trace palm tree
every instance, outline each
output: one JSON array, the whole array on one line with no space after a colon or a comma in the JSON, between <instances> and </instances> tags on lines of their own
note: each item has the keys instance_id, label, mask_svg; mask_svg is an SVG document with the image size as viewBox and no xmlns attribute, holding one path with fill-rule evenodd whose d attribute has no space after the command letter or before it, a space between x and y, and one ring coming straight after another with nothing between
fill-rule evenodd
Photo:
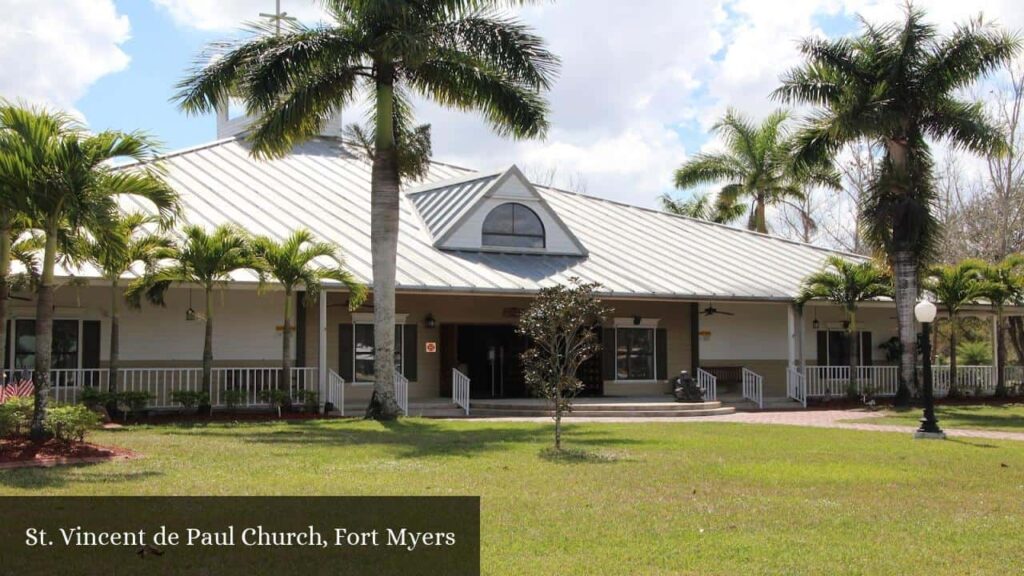
<instances>
[{"instance_id":1,"label":"palm tree","mask_svg":"<svg viewBox=\"0 0 1024 576\"><path fill-rule=\"evenodd\" d=\"M932 267L925 278L925 288L930 291L947 311L950 325L950 380L948 396L956 397L958 380L957 375L957 346L960 323L959 314L963 307L975 302L984 295L983 272L987 264L980 260L968 259L954 265L944 265Z\"/></svg>"},{"instance_id":2,"label":"palm tree","mask_svg":"<svg viewBox=\"0 0 1024 576\"><path fill-rule=\"evenodd\" d=\"M715 201L708 194L695 195L691 200L682 200L674 198L666 193L659 197L660 204L663 211L680 216L688 217L723 224L728 224L740 218L747 211L742 204L725 204Z\"/></svg>"},{"instance_id":3,"label":"palm tree","mask_svg":"<svg viewBox=\"0 0 1024 576\"><path fill-rule=\"evenodd\" d=\"M28 223L29 197L26 193L31 184L31 179L43 171L41 150L53 145L56 138L72 124L69 118L56 113L44 114L37 110L0 100L0 342L6 342L7 312L11 286L10 281L11 262L14 256L14 244Z\"/></svg>"},{"instance_id":4,"label":"palm tree","mask_svg":"<svg viewBox=\"0 0 1024 576\"><path fill-rule=\"evenodd\" d=\"M211 232L200 226L188 224L181 232L183 238L178 245L157 251L156 260L163 262L149 273L130 284L125 295L133 305L138 305L144 295L153 304L164 305L165 292L173 283L199 285L204 291L205 313L203 318L205 322L204 343L202 362L202 385L209 398L213 399L212 377L214 320L213 313L213 295L215 289L230 282L232 274L244 270L256 271L262 282L263 275L262 264L253 252L250 239L244 232L230 225L220 225ZM210 406L202 406L201 412L209 412Z\"/></svg>"},{"instance_id":5,"label":"palm tree","mask_svg":"<svg viewBox=\"0 0 1024 576\"><path fill-rule=\"evenodd\" d=\"M890 275L873 261L854 263L838 256L830 256L826 261L825 269L810 275L804 281L796 303L801 306L813 299L827 300L844 308L847 316L846 329L849 346L849 395L856 396L856 360L859 347L856 328L856 316L859 303L893 295Z\"/></svg>"},{"instance_id":6,"label":"palm tree","mask_svg":"<svg viewBox=\"0 0 1024 576\"><path fill-rule=\"evenodd\" d=\"M393 369L396 256L399 220L399 189L402 177L399 145L403 140L416 142L411 125L410 95L416 93L449 108L479 111L500 134L522 138L542 136L547 130L547 106L539 91L548 89L557 70L558 59L545 49L543 41L517 20L495 14L492 9L507 4L524 4L529 0L323 0L334 21L311 29L295 22L279 33L267 26L246 40L213 44L199 59L197 69L179 85L178 102L188 112L209 112L225 104L232 95L242 98L249 113L257 119L250 135L255 155L281 156L297 142L317 134L328 118L360 95L371 94L372 118L371 224L375 329L375 381L368 416L391 420L400 413L394 392Z\"/></svg>"},{"instance_id":7,"label":"palm tree","mask_svg":"<svg viewBox=\"0 0 1024 576\"><path fill-rule=\"evenodd\" d=\"M41 232L44 243L40 275L36 284L37 307L36 314L34 384L35 405L31 426L32 438L45 438L44 424L50 381L55 266L59 247L63 257L73 261L82 255L74 249L87 235L110 245L110 250L118 249L119 239L112 233L118 213L118 197L130 195L148 200L161 214L170 217L177 211L176 195L163 181L159 172L150 162L156 155L155 145L143 134L108 131L88 134L83 127L71 121L63 114L28 108L7 110L5 125L12 135L8 140L26 168L21 184L32 226ZM120 160L133 160L137 163L132 169L118 169L113 164Z\"/></svg>"},{"instance_id":8,"label":"palm tree","mask_svg":"<svg viewBox=\"0 0 1024 576\"><path fill-rule=\"evenodd\" d=\"M1005 377L1006 352L1004 308L1008 304L1020 304L1024 298L1024 254L1011 254L998 263L990 263L982 269L981 296L990 302L996 321L996 396L1002 397L1006 396Z\"/></svg>"},{"instance_id":9,"label":"palm tree","mask_svg":"<svg viewBox=\"0 0 1024 576\"><path fill-rule=\"evenodd\" d=\"M258 237L253 241L254 252L261 260L266 272L280 283L284 290L284 307L281 388L288 391L292 361L291 351L292 299L297 288L304 288L306 302L313 303L319 297L324 280L332 280L341 284L349 291L349 309L358 308L365 298L366 288L344 266L338 247L330 243L316 241L308 230L300 229L279 243L268 237ZM325 261L333 265L324 267Z\"/></svg>"},{"instance_id":10,"label":"palm tree","mask_svg":"<svg viewBox=\"0 0 1024 576\"><path fill-rule=\"evenodd\" d=\"M749 119L733 110L729 110L711 129L724 140L725 152L697 154L675 171L675 186L680 189L722 182L726 183L718 193L715 214L733 216L744 211L746 201L750 202L750 214L748 228L764 233L768 232L766 217L766 206L787 204L799 210L799 206L790 201L803 199L806 186L816 184L839 188L839 177L824 163L816 164L816 168L796 171L791 160L789 138L785 125L789 114L784 111L773 112L759 125L755 126Z\"/></svg>"},{"instance_id":11,"label":"palm tree","mask_svg":"<svg viewBox=\"0 0 1024 576\"><path fill-rule=\"evenodd\" d=\"M110 284L110 317L111 321L109 347L109 390L116 391L119 366L120 301L123 297L120 284L122 277L138 265L142 265L146 273L154 271L159 259L174 245L171 237L161 233L161 229L171 224L156 216L139 213L128 213L113 222L111 233L120 239L116 244L92 241L88 243L86 248L88 259L96 264L104 277Z\"/></svg>"},{"instance_id":12,"label":"palm tree","mask_svg":"<svg viewBox=\"0 0 1024 576\"><path fill-rule=\"evenodd\" d=\"M809 38L800 44L807 63L787 73L773 96L784 102L810 104L819 106L797 135L796 158L802 164L836 156L842 146L864 139L884 152L880 167L859 208L867 240L877 251L885 253L895 274L897 316L902 352L898 404L909 402L908 382L913 380L916 344L913 310L919 294L919 267L932 260L938 225L933 210L935 198L928 138L946 140L954 146L987 155L1000 151L1004 146L1002 135L985 117L981 104L959 100L958 92L1010 60L1020 49L1020 40L979 19L958 27L950 36L940 36L934 26L924 22L924 12L908 5L904 22L876 26L863 22L860 36L836 39Z\"/></svg>"}]
</instances>

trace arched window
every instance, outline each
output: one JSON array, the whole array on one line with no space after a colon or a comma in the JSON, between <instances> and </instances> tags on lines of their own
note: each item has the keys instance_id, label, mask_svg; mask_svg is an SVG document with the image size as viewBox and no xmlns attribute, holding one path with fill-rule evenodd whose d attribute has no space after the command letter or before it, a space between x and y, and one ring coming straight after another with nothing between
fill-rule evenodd
<instances>
[{"instance_id":1,"label":"arched window","mask_svg":"<svg viewBox=\"0 0 1024 576\"><path fill-rule=\"evenodd\" d=\"M523 204L515 203L505 203L494 208L485 218L482 228L482 246L489 247L540 248L545 248L545 230L542 222L535 212Z\"/></svg>"}]
</instances>

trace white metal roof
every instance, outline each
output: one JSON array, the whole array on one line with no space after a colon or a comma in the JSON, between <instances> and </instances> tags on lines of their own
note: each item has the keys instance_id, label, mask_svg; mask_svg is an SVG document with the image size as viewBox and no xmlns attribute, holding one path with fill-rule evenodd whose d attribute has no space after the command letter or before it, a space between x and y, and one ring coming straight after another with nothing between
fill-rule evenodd
<instances>
[{"instance_id":1,"label":"white metal roof","mask_svg":"<svg viewBox=\"0 0 1024 576\"><path fill-rule=\"evenodd\" d=\"M822 267L826 257L836 252L788 240L593 197L540 187L536 188L589 252L582 257L506 254L439 250L431 242L471 204L474 190L495 177L435 162L426 180L431 191L419 193L411 187L402 200L397 272L398 290L522 294L577 278L600 283L616 296L713 300L787 300L795 297L803 278ZM251 157L245 141L230 139L168 155L163 160L169 181L182 197L186 222L208 226L231 222L252 233L282 238L298 227L307 227L318 237L340 245L349 268L363 281L372 285L370 241L370 165L363 157L347 152L338 140L323 138L303 144L281 160L258 160ZM239 274L237 280L252 280L251 275ZM129 209L146 209L141 203Z\"/></svg>"}]
</instances>

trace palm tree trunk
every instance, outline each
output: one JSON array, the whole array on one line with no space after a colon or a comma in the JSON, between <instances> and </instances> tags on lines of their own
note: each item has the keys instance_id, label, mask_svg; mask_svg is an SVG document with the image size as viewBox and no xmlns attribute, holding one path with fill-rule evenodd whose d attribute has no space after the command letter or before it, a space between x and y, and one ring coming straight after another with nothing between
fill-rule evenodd
<instances>
[{"instance_id":1,"label":"palm tree trunk","mask_svg":"<svg viewBox=\"0 0 1024 576\"><path fill-rule=\"evenodd\" d=\"M205 286L205 324L204 347L202 361L202 379L203 387L208 397L208 404L212 404L213 398L212 366L213 360L213 290L212 286ZM210 406L205 406L200 412L210 413Z\"/></svg>"},{"instance_id":2,"label":"palm tree trunk","mask_svg":"<svg viewBox=\"0 0 1024 576\"><path fill-rule=\"evenodd\" d=\"M119 336L120 304L120 292L117 278L113 278L111 286L111 328L109 344L110 348L109 352L108 377L108 390L112 392L117 390L118 382L119 360Z\"/></svg>"},{"instance_id":3,"label":"palm tree trunk","mask_svg":"<svg viewBox=\"0 0 1024 576\"><path fill-rule=\"evenodd\" d=\"M46 236L43 260L43 270L37 290L37 306L35 328L35 364L33 376L34 390L34 410L30 430L31 437L36 440L46 439L45 423L50 382L50 368L52 356L52 336L54 289L53 283L57 245L57 226L49 226L46 231Z\"/></svg>"},{"instance_id":4,"label":"palm tree trunk","mask_svg":"<svg viewBox=\"0 0 1024 576\"><path fill-rule=\"evenodd\" d=\"M757 232L763 233L767 234L766 217L766 210L764 198L758 198L756 202L755 211L755 227Z\"/></svg>"},{"instance_id":5,"label":"palm tree trunk","mask_svg":"<svg viewBox=\"0 0 1024 576\"><path fill-rule=\"evenodd\" d=\"M10 359L6 356L11 352L7 347L7 319L10 287L8 281L8 277L10 273L12 246L11 229L6 224L6 216L4 216L5 224L0 230L0 346L4 346L3 358L7 361L4 366L0 367L0 373L4 372L10 364ZM4 384L1 380L0 387Z\"/></svg>"},{"instance_id":6,"label":"palm tree trunk","mask_svg":"<svg viewBox=\"0 0 1024 576\"><path fill-rule=\"evenodd\" d=\"M291 357L291 310L292 290L286 287L285 292L284 319L283 324L282 353L282 368L280 378L280 389L286 391L290 391Z\"/></svg>"},{"instance_id":7,"label":"palm tree trunk","mask_svg":"<svg viewBox=\"0 0 1024 576\"><path fill-rule=\"evenodd\" d=\"M996 385L995 396L1001 398L1006 397L1007 393L1005 382L1006 351L1004 317L1001 307L997 312L996 341Z\"/></svg>"},{"instance_id":8,"label":"palm tree trunk","mask_svg":"<svg viewBox=\"0 0 1024 576\"><path fill-rule=\"evenodd\" d=\"M394 90L393 81L393 67L389 64L378 64L378 76L376 92L376 140L371 179L371 220L374 320L374 392L367 410L367 417L382 420L396 419L401 412L397 403L394 382L394 347L396 260L399 223L399 191L400 181L393 121Z\"/></svg>"},{"instance_id":9,"label":"palm tree trunk","mask_svg":"<svg viewBox=\"0 0 1024 576\"><path fill-rule=\"evenodd\" d=\"M894 255L894 279L898 329L901 346L899 387L894 402L897 406L908 406L910 399L910 383L914 380L917 346L914 313L918 291L917 280L916 259L910 250L899 250Z\"/></svg>"},{"instance_id":10,"label":"palm tree trunk","mask_svg":"<svg viewBox=\"0 0 1024 576\"><path fill-rule=\"evenodd\" d=\"M858 341L856 329L856 319L855 312L849 312L849 319L848 340L848 359L849 379L847 396L853 399L857 397L857 363Z\"/></svg>"},{"instance_id":11,"label":"palm tree trunk","mask_svg":"<svg viewBox=\"0 0 1024 576\"><path fill-rule=\"evenodd\" d=\"M957 369L958 365L957 354L958 332L958 316L951 311L949 316L950 324L950 356L949 387L947 396L951 398L957 397L959 393L958 388L958 374Z\"/></svg>"}]
</instances>

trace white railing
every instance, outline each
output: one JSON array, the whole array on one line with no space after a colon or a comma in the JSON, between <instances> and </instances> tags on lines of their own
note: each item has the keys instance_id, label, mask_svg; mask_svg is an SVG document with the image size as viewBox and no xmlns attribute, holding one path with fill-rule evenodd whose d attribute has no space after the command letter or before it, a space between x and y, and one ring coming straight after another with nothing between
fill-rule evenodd
<instances>
[{"instance_id":1,"label":"white railing","mask_svg":"<svg viewBox=\"0 0 1024 576\"><path fill-rule=\"evenodd\" d=\"M344 398L345 380L333 370L328 370L328 381L327 396L323 401L332 403L339 411L341 416L344 416Z\"/></svg>"},{"instance_id":2,"label":"white railing","mask_svg":"<svg viewBox=\"0 0 1024 576\"><path fill-rule=\"evenodd\" d=\"M139 392L148 393L151 397L147 404L148 407L157 409L177 407L178 405L172 398L174 392L183 391L193 391L198 392L203 390L202 375L202 368L128 368L119 370L117 382L117 392Z\"/></svg>"},{"instance_id":3,"label":"white railing","mask_svg":"<svg viewBox=\"0 0 1024 576\"><path fill-rule=\"evenodd\" d=\"M744 367L742 370L742 386L743 398L751 401L758 405L759 409L763 408L763 377L760 375Z\"/></svg>"},{"instance_id":4,"label":"white railing","mask_svg":"<svg viewBox=\"0 0 1024 576\"><path fill-rule=\"evenodd\" d=\"M466 415L470 415L470 379L465 375L456 369L452 369L452 400L454 404L464 409Z\"/></svg>"},{"instance_id":5,"label":"white railing","mask_svg":"<svg viewBox=\"0 0 1024 576\"><path fill-rule=\"evenodd\" d=\"M408 390L409 382L398 370L394 370L394 384L396 399L397 402L404 415L408 415Z\"/></svg>"},{"instance_id":6,"label":"white railing","mask_svg":"<svg viewBox=\"0 0 1024 576\"><path fill-rule=\"evenodd\" d=\"M791 367L787 367L787 397L799 402L805 407L807 406L806 381L805 375L795 368Z\"/></svg>"},{"instance_id":7,"label":"white railing","mask_svg":"<svg viewBox=\"0 0 1024 576\"><path fill-rule=\"evenodd\" d=\"M808 397L822 397L845 396L851 391L850 370L849 366L809 366L804 368L804 377ZM899 378L899 371L898 366L857 366L854 373L855 377L853 384L854 392L859 395L884 396L894 396L898 390Z\"/></svg>"},{"instance_id":8,"label":"white railing","mask_svg":"<svg viewBox=\"0 0 1024 576\"><path fill-rule=\"evenodd\" d=\"M997 369L993 366L957 366L957 390L960 395L982 396L995 394L997 382ZM951 375L950 365L933 366L933 393L937 396L944 396L949 394ZM1005 367L1004 376L1008 386L1010 383L1010 367ZM919 372L924 368L918 367Z\"/></svg>"},{"instance_id":9,"label":"white railing","mask_svg":"<svg viewBox=\"0 0 1024 576\"><path fill-rule=\"evenodd\" d=\"M859 394L866 394L870 396L895 396L899 386L899 366L882 365L880 366L857 366L857 385Z\"/></svg>"},{"instance_id":10,"label":"white railing","mask_svg":"<svg viewBox=\"0 0 1024 576\"><path fill-rule=\"evenodd\" d=\"M828 397L845 395L849 384L849 366L807 366L804 371L805 393L807 397Z\"/></svg>"},{"instance_id":11,"label":"white railing","mask_svg":"<svg viewBox=\"0 0 1024 576\"><path fill-rule=\"evenodd\" d=\"M1007 388L1014 389L1019 393L1024 391L1024 367L1020 366L1004 366L1004 376Z\"/></svg>"},{"instance_id":12,"label":"white railing","mask_svg":"<svg viewBox=\"0 0 1024 576\"><path fill-rule=\"evenodd\" d=\"M141 392L150 395L145 407L152 409L176 408L180 406L173 398L176 391L204 392L202 367L182 368L124 368L118 370L115 392ZM215 407L227 406L226 392L239 391L236 407L261 407L269 405L264 396L265 391L278 388L282 369L274 367L246 367L232 368L216 367L211 370L211 404ZM50 396L56 403L75 403L80 401L83 387L93 387L105 392L110 390L110 374L107 368L95 369L54 369L50 371ZM290 396L301 405L300 391L318 391L318 368L292 367L289 385ZM3 383L32 382L33 370L4 371Z\"/></svg>"},{"instance_id":13,"label":"white railing","mask_svg":"<svg viewBox=\"0 0 1024 576\"><path fill-rule=\"evenodd\" d=\"M713 401L717 400L717 378L712 374L700 368L698 368L696 372L698 388L702 391L705 401Z\"/></svg>"}]
</instances>

